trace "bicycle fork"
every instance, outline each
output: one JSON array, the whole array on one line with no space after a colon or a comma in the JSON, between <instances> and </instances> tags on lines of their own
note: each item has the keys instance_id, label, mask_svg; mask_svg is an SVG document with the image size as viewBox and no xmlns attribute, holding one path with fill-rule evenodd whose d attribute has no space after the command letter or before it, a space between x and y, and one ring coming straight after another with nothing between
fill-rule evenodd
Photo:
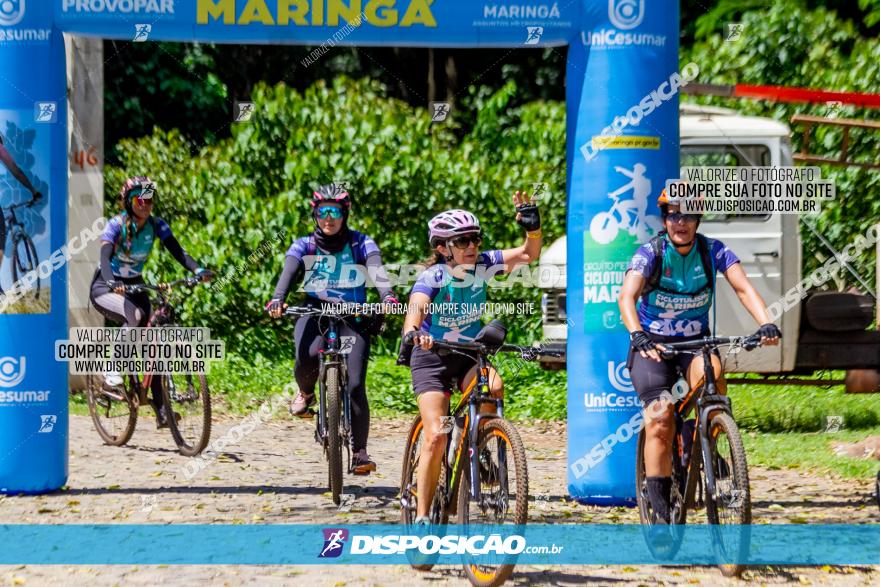
<instances>
[{"instance_id":1,"label":"bicycle fork","mask_svg":"<svg viewBox=\"0 0 880 587\"><path fill-rule=\"evenodd\" d=\"M710 431L709 426L709 414L714 411L722 411L730 414L730 399L722 395L713 394L699 399L697 403L700 416L699 429L700 442L701 446L706 480L706 488L707 498L715 499L716 495L716 481L712 464L712 454L710 449L709 438Z\"/></svg>"}]
</instances>

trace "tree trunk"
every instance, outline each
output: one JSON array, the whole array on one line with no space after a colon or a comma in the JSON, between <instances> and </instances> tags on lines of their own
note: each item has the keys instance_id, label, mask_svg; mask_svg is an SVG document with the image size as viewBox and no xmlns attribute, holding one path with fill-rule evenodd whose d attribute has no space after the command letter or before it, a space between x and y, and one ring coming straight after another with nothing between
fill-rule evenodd
<instances>
[{"instance_id":1,"label":"tree trunk","mask_svg":"<svg viewBox=\"0 0 880 587\"><path fill-rule=\"evenodd\" d=\"M428 103L436 101L435 63L434 48L428 48L428 71L427 75L428 89Z\"/></svg>"},{"instance_id":2,"label":"tree trunk","mask_svg":"<svg viewBox=\"0 0 880 587\"><path fill-rule=\"evenodd\" d=\"M458 78L457 67L454 60L454 56L451 52L447 57L445 64L446 82L446 100L450 103L450 108L454 107L455 98L458 88Z\"/></svg>"}]
</instances>

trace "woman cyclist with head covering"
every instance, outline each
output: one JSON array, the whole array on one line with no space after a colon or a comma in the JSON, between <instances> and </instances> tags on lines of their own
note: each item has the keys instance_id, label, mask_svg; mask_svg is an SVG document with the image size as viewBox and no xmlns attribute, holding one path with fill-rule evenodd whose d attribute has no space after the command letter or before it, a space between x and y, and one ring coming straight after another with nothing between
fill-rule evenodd
<instances>
[{"instance_id":1,"label":"woman cyclist with head covering","mask_svg":"<svg viewBox=\"0 0 880 587\"><path fill-rule=\"evenodd\" d=\"M309 235L296 239L288 249L283 270L267 308L272 317L280 318L286 305L285 300L294 281L304 280L303 289L306 293L304 305L322 307L336 303L362 303L366 301L366 285L362 282L347 282L342 274L346 267L361 266L360 274L376 275L375 283L383 302L398 304L383 270L380 251L372 237L349 228L348 224L351 208L351 197L344 187L329 183L314 191L310 202L315 229ZM365 475L377 469L367 452L370 415L365 383L371 340L371 321L365 319L361 323L345 324L338 334L342 337L353 337L354 345L347 357L348 383L352 406L352 427L353 473ZM296 352L294 374L299 390L291 406L291 414L304 415L313 401L320 367L320 352L323 340L316 317L306 317L298 319L294 331ZM305 257L312 257L313 262L306 272Z\"/></svg>"}]
</instances>

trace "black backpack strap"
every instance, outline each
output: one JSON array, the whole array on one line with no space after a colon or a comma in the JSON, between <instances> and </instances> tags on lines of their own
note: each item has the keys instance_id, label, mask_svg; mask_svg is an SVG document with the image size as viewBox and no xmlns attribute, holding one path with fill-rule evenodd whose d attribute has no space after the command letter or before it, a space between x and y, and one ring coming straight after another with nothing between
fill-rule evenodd
<instances>
[{"instance_id":1,"label":"black backpack strap","mask_svg":"<svg viewBox=\"0 0 880 587\"><path fill-rule=\"evenodd\" d=\"M364 235L353 230L351 230L351 240L350 244L355 265L366 265L366 259L362 255L361 241L366 237Z\"/></svg>"},{"instance_id":2,"label":"black backpack strap","mask_svg":"<svg viewBox=\"0 0 880 587\"><path fill-rule=\"evenodd\" d=\"M706 275L712 296L714 296L716 284L716 274L714 260L708 240L704 235L697 233L697 239L698 251L700 255L705 276ZM708 336L712 336L714 331L713 325L717 325L717 318L716 314L717 308L717 303L712 303L712 322L709 326Z\"/></svg>"},{"instance_id":3,"label":"black backpack strap","mask_svg":"<svg viewBox=\"0 0 880 587\"><path fill-rule=\"evenodd\" d=\"M654 255L654 265L643 289L641 295L647 295L658 287L661 277L662 267L663 263L665 232L661 232L648 242Z\"/></svg>"},{"instance_id":4,"label":"black backpack strap","mask_svg":"<svg viewBox=\"0 0 880 587\"><path fill-rule=\"evenodd\" d=\"M714 293L716 282L716 274L714 260L707 237L697 232L696 237L698 250L703 268L704 272L712 290Z\"/></svg>"}]
</instances>

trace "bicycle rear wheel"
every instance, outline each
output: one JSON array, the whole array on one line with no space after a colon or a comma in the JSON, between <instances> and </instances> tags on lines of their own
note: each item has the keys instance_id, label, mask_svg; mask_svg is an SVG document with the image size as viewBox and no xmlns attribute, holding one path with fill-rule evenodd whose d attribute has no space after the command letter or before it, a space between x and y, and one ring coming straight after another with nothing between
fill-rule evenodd
<instances>
[{"instance_id":1,"label":"bicycle rear wheel","mask_svg":"<svg viewBox=\"0 0 880 587\"><path fill-rule=\"evenodd\" d=\"M136 426L138 413L137 408L127 399L132 396L123 390L113 391L104 389L104 379L102 375L92 374L86 377L86 394L90 415L97 431L102 440L108 445L117 446L125 445L131 438ZM124 383L130 390L131 384L129 378L125 376Z\"/></svg>"},{"instance_id":2,"label":"bicycle rear wheel","mask_svg":"<svg viewBox=\"0 0 880 587\"><path fill-rule=\"evenodd\" d=\"M721 412L714 415L709 424L709 438L710 454L705 457L706 466L711 467L715 478L715 495L706 495L706 505L709 522L713 527L713 545L718 556L723 560L737 559L742 560L748 555L750 544L750 535L746 526L751 524L751 507L748 471L744 446L738 427L730 414ZM746 564L718 564L723 574L728 577L737 576L743 572ZM725 530L724 526L733 526L737 527Z\"/></svg>"},{"instance_id":3,"label":"bicycle rear wheel","mask_svg":"<svg viewBox=\"0 0 880 587\"><path fill-rule=\"evenodd\" d=\"M459 523L463 525L495 525L502 524L525 525L528 517L528 475L525 448L517 431L511 423L499 418L491 420L482 425L478 438L479 480L470 479L470 468L468 462L463 463L465 473L459 487L458 500ZM464 570L471 584L480 587L494 587L502 584L511 576L517 557L501 555L491 562L478 564L465 559ZM480 494L479 501L474 501L471 495L471 486L479 482Z\"/></svg>"},{"instance_id":4,"label":"bicycle rear wheel","mask_svg":"<svg viewBox=\"0 0 880 587\"><path fill-rule=\"evenodd\" d=\"M169 417L169 425L172 436L181 454L185 456L194 456L200 454L209 442L211 430L211 416L212 410L209 390L205 374L180 374L161 375L162 389L164 405Z\"/></svg>"},{"instance_id":5,"label":"bicycle rear wheel","mask_svg":"<svg viewBox=\"0 0 880 587\"><path fill-rule=\"evenodd\" d=\"M18 282L20 277L23 277L36 270L39 263L35 246L29 236L22 233L18 233L13 240L13 255L12 270L13 282ZM35 297L39 298L41 281L38 275L34 281L33 289Z\"/></svg>"},{"instance_id":6,"label":"bicycle rear wheel","mask_svg":"<svg viewBox=\"0 0 880 587\"><path fill-rule=\"evenodd\" d=\"M327 456L329 472L328 477L328 482L334 504L339 505L341 501L343 468L342 463L343 433L341 425L341 393L339 373L339 366L328 366L325 372L324 393L324 407L327 427L325 448Z\"/></svg>"},{"instance_id":7,"label":"bicycle rear wheel","mask_svg":"<svg viewBox=\"0 0 880 587\"><path fill-rule=\"evenodd\" d=\"M402 475L399 496L401 508L401 520L408 528L412 526L416 518L418 501L417 478L423 439L423 424L420 416L416 416L411 424L404 453ZM446 499L447 469L445 457L441 464L441 468L437 486L429 511L429 516L433 525L444 525L448 524L450 514ZM436 557L414 555L410 557L412 567L417 570L428 571L433 568Z\"/></svg>"}]
</instances>

